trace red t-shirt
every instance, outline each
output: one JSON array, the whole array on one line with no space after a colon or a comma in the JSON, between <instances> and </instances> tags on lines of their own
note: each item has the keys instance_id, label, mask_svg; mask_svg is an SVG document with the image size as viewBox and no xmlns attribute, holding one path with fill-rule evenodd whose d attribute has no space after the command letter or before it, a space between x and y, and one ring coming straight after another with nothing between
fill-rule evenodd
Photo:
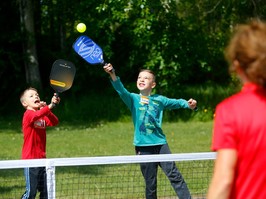
<instances>
[{"instance_id":1,"label":"red t-shirt","mask_svg":"<svg viewBox=\"0 0 266 199\"><path fill-rule=\"evenodd\" d=\"M22 126L24 141L22 151L22 159L33 159L46 158L46 126L54 126L58 124L58 119L51 111L48 107L49 106L45 106L45 107L37 111L30 110L26 110L23 117Z\"/></svg>"},{"instance_id":2,"label":"red t-shirt","mask_svg":"<svg viewBox=\"0 0 266 199\"><path fill-rule=\"evenodd\" d=\"M238 156L235 175L235 181L233 185L231 197L229 198L240 199L246 198L249 199L266 199L266 117L266 90L259 87L254 84L245 84L243 87L241 92L230 97L222 102L217 106L215 115L212 150L216 151L220 149L233 149L237 150Z\"/></svg>"}]
</instances>

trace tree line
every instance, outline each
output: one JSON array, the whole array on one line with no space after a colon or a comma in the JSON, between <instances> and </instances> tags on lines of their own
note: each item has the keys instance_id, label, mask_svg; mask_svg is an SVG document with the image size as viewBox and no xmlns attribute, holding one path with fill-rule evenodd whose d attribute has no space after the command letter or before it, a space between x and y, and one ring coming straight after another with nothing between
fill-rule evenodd
<instances>
[{"instance_id":1,"label":"tree line","mask_svg":"<svg viewBox=\"0 0 266 199\"><path fill-rule=\"evenodd\" d=\"M239 23L243 23L252 18L266 19L266 4L260 0L188 0L184 1L172 0L149 1L145 0L122 0L118 1L108 0L103 1L93 0L12 0L8 1L1 1L1 15L0 22L2 31L0 37L1 46L0 51L0 77L1 85L0 89L1 95L0 101L2 105L0 111L5 112L18 98L20 91L29 86L35 87L45 94L52 92L48 82L51 66L56 59L65 59L73 62L77 68L75 85L71 91L72 95L87 92L100 93L107 89L103 79L107 77L99 66L92 66L86 63L77 56L72 49L72 44L79 35L75 27L80 22L86 23L87 27L85 34L98 43L103 49L105 61L110 62L114 65L118 74L123 77L127 83L134 82L139 68L148 68L156 71L159 87L166 94L173 94L184 85L225 84L231 83L232 79L227 72L227 64L224 60L223 51L234 26Z\"/></svg>"}]
</instances>

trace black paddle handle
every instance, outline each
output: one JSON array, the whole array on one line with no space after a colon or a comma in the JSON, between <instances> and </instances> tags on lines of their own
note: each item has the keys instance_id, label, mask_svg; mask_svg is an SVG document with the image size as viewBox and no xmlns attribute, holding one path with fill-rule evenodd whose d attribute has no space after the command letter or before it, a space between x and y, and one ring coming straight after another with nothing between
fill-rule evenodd
<instances>
[{"instance_id":1,"label":"black paddle handle","mask_svg":"<svg viewBox=\"0 0 266 199\"><path fill-rule=\"evenodd\" d=\"M55 95L55 97L59 97L59 92L56 92ZM56 104L52 102L53 107L54 107L58 104Z\"/></svg>"}]
</instances>

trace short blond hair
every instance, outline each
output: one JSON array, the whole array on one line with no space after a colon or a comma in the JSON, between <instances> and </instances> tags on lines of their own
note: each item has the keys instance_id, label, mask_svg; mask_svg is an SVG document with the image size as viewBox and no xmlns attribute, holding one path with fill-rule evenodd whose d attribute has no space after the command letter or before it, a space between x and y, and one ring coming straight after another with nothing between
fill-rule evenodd
<instances>
[{"instance_id":1,"label":"short blond hair","mask_svg":"<svg viewBox=\"0 0 266 199\"><path fill-rule=\"evenodd\" d=\"M20 101L22 105L23 105L25 93L28 91L33 90L37 92L38 92L37 89L33 88L34 87L30 87L26 89L21 93L20 97Z\"/></svg>"},{"instance_id":2,"label":"short blond hair","mask_svg":"<svg viewBox=\"0 0 266 199\"><path fill-rule=\"evenodd\" d=\"M235 32L228 45L225 52L225 56L230 65L230 72L235 72L235 69L233 63L236 59L239 62L240 66L251 82L253 82L266 88L266 23L259 20L253 20L247 24L243 24L236 26Z\"/></svg>"}]
</instances>

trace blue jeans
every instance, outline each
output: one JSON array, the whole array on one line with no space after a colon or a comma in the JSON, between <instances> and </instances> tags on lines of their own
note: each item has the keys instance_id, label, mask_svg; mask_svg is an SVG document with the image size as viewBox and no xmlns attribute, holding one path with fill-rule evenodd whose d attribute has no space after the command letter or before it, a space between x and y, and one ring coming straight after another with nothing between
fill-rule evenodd
<instances>
[{"instance_id":1,"label":"blue jeans","mask_svg":"<svg viewBox=\"0 0 266 199\"><path fill-rule=\"evenodd\" d=\"M48 198L47 191L47 185L46 172L46 168L44 167L35 167L33 168L26 168L25 167L24 172L26 183L26 190L24 194L23 194L21 198L24 199L35 199L38 190L40 193L40 199L46 199Z\"/></svg>"},{"instance_id":2,"label":"blue jeans","mask_svg":"<svg viewBox=\"0 0 266 199\"><path fill-rule=\"evenodd\" d=\"M142 174L145 180L146 188L146 199L157 199L157 176L158 166L160 166L168 178L177 195L180 199L191 199L191 196L186 183L185 182L180 172L177 168L175 162L153 162L151 163L140 163L140 166ZM163 154L172 154L167 143L163 145L150 146L140 147L136 146L135 149L137 155L142 155Z\"/></svg>"}]
</instances>

